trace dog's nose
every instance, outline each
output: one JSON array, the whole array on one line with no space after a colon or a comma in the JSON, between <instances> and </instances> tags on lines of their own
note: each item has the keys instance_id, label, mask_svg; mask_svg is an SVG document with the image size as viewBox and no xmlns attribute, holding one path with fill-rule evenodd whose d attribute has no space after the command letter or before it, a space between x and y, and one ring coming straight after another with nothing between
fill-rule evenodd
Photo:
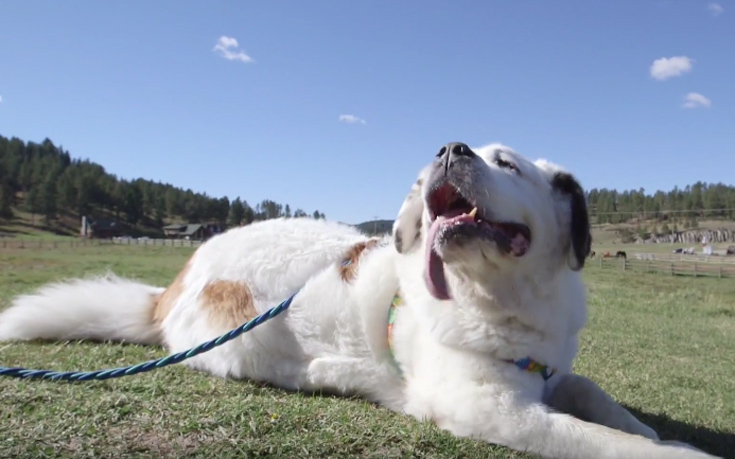
<instances>
[{"instance_id":1,"label":"dog's nose","mask_svg":"<svg viewBox=\"0 0 735 459\"><path fill-rule=\"evenodd\" d=\"M459 142L453 142L447 144L440 149L437 155L438 158L442 158L446 155L448 160L452 157L470 157L475 156L475 153L471 150L469 146L463 143Z\"/></svg>"},{"instance_id":2,"label":"dog's nose","mask_svg":"<svg viewBox=\"0 0 735 459\"><path fill-rule=\"evenodd\" d=\"M466 144L458 142L451 142L442 147L437 155L438 161L443 169L445 174L455 165L459 162L466 162L476 155Z\"/></svg>"}]
</instances>

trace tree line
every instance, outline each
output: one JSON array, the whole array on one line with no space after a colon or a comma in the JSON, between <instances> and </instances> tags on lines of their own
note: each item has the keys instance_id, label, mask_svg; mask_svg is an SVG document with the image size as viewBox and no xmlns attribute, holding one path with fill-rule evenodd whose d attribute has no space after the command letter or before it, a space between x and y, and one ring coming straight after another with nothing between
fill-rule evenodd
<instances>
[{"instance_id":1,"label":"tree line","mask_svg":"<svg viewBox=\"0 0 735 459\"><path fill-rule=\"evenodd\" d=\"M644 189L619 192L615 190L603 189L591 189L588 193L588 204L595 223L623 223L633 219L640 220L669 221L681 222L688 227L695 226L697 219L714 219L735 220L735 186L720 183L710 184L699 181L682 189L677 187L668 192L658 191L647 195Z\"/></svg>"},{"instance_id":2,"label":"tree line","mask_svg":"<svg viewBox=\"0 0 735 459\"><path fill-rule=\"evenodd\" d=\"M266 199L252 206L246 201L238 197L231 201L226 197L217 198L159 182L144 179L126 180L109 173L100 165L90 161L72 158L68 152L48 139L38 143L0 136L0 219L11 219L15 209L23 210L41 218L48 224L63 213L93 216L102 212L133 225L142 224L160 227L167 221L208 222L225 222L231 226L248 224L254 221L282 217L302 217L325 218L324 214L316 210L309 214L304 211ZM621 192L613 189L591 189L586 193L593 223L621 223L633 220L673 221L684 227L696 226L696 219L722 219L735 220L735 185L696 183L687 187L647 194L643 188Z\"/></svg>"},{"instance_id":3,"label":"tree line","mask_svg":"<svg viewBox=\"0 0 735 459\"><path fill-rule=\"evenodd\" d=\"M218 198L176 187L171 184L142 179L126 180L109 173L100 165L88 160L75 159L61 146L57 146L47 138L42 143L25 142L15 137L9 138L0 135L0 219L8 220L14 218L14 209L22 210L39 217L48 225L61 214L70 213L79 216L106 213L118 220L133 225L141 224L160 227L165 221L210 222L225 222L231 226L248 224L254 221L282 217L302 217L325 218L324 214L316 210L311 215L300 209L292 210L288 204L284 205L267 199L252 206L239 197L231 201L226 196Z\"/></svg>"}]
</instances>

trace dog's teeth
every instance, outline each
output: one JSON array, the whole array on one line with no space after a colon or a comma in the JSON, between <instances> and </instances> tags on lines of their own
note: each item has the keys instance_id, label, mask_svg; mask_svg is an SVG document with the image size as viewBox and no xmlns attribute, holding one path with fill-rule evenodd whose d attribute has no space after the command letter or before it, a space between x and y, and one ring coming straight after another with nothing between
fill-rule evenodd
<instances>
[{"instance_id":1,"label":"dog's teeth","mask_svg":"<svg viewBox=\"0 0 735 459\"><path fill-rule=\"evenodd\" d=\"M477 213L477 207L474 207L470 213L468 215L474 219Z\"/></svg>"}]
</instances>

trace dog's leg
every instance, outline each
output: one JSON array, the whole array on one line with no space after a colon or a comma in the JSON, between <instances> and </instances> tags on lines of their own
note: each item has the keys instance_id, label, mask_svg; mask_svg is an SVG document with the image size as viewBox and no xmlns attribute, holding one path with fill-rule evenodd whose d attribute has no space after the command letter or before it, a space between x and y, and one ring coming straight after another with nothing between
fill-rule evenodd
<instances>
[{"instance_id":1,"label":"dog's leg","mask_svg":"<svg viewBox=\"0 0 735 459\"><path fill-rule=\"evenodd\" d=\"M319 390L347 395L358 394L389 409L398 410L404 403L403 385L399 374L393 366L386 364L375 364L371 359L341 356L324 356L315 359L310 362L306 371L308 386L313 390Z\"/></svg>"},{"instance_id":2,"label":"dog's leg","mask_svg":"<svg viewBox=\"0 0 735 459\"><path fill-rule=\"evenodd\" d=\"M633 434L640 435L658 441L658 436L655 431L635 418L632 414L620 405L594 382L580 375L569 374L563 375L546 402L550 407L581 419Z\"/></svg>"},{"instance_id":3,"label":"dog's leg","mask_svg":"<svg viewBox=\"0 0 735 459\"><path fill-rule=\"evenodd\" d=\"M714 457L685 444L653 440L582 420L567 414L552 411L546 405L517 397L491 384L484 385L455 383L452 391L439 394L426 392L419 382L416 388L409 389L409 393L421 393L421 396L407 404L406 411L420 419L432 418L440 428L462 437L469 437L508 447L515 450L537 454L545 458L584 459L702 459Z\"/></svg>"}]
</instances>

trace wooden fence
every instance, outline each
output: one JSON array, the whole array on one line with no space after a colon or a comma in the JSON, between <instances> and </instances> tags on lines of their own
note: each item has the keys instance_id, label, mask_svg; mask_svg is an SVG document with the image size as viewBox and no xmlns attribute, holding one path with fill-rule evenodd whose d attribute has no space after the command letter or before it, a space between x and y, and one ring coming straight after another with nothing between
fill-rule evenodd
<instances>
[{"instance_id":1,"label":"wooden fence","mask_svg":"<svg viewBox=\"0 0 735 459\"><path fill-rule=\"evenodd\" d=\"M112 244L121 245L131 245L154 246L192 247L199 247L202 243L202 241L195 240L173 239L154 238L146 239L129 239L115 238L107 241L112 242Z\"/></svg>"},{"instance_id":2,"label":"wooden fence","mask_svg":"<svg viewBox=\"0 0 735 459\"><path fill-rule=\"evenodd\" d=\"M681 260L649 259L623 258L605 258L601 257L596 259L592 259L588 261L588 266L593 267L598 267L602 269L617 269L632 273L658 273L673 276L677 275L684 276L726 278L735 278L735 263L705 261L691 260L687 259Z\"/></svg>"},{"instance_id":3,"label":"wooden fence","mask_svg":"<svg viewBox=\"0 0 735 459\"><path fill-rule=\"evenodd\" d=\"M203 243L199 241L177 239L164 239L160 238L152 239L136 239L126 238L104 239L75 239L51 241L45 240L24 240L5 238L0 238L0 248L23 249L29 249L33 248L42 249L52 249L66 247L88 247L108 245L154 246L185 247L197 247Z\"/></svg>"},{"instance_id":4,"label":"wooden fence","mask_svg":"<svg viewBox=\"0 0 735 459\"><path fill-rule=\"evenodd\" d=\"M735 256L729 255L724 255L724 250L722 255L707 255L699 253L692 254L674 253L648 253L636 252L628 253L628 259L651 261L682 262L690 262L723 263L735 265Z\"/></svg>"}]
</instances>

